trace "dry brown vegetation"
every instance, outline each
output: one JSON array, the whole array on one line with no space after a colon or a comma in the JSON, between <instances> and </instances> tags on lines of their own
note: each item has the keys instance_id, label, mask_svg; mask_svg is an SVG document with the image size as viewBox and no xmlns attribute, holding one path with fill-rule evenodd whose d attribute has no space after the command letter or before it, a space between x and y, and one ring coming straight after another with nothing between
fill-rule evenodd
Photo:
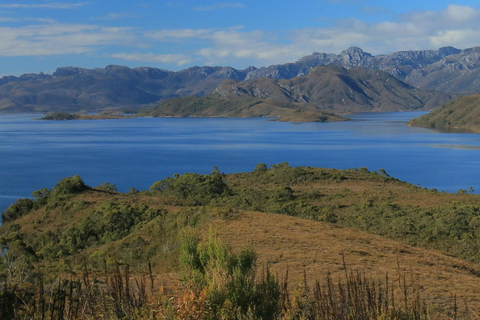
<instances>
[{"instance_id":1,"label":"dry brown vegetation","mask_svg":"<svg viewBox=\"0 0 480 320\"><path fill-rule=\"evenodd\" d=\"M345 271L342 259L344 255L348 268L359 270L378 280L383 281L387 272L393 282L403 281L405 275L409 283L418 286L429 305L433 305L447 309L452 307L455 294L460 305L475 310L480 310L480 270L479 266L435 251L409 246L404 243L372 235L349 228L341 228L328 223L314 222L299 218L255 212L246 212L232 220L216 220L214 223L221 237L238 249L250 243L259 256L260 265L271 267L272 272L283 276L287 270L292 287L302 281L305 271L308 283L312 284L317 280L324 282L328 273L335 279L344 279Z\"/></svg>"}]
</instances>

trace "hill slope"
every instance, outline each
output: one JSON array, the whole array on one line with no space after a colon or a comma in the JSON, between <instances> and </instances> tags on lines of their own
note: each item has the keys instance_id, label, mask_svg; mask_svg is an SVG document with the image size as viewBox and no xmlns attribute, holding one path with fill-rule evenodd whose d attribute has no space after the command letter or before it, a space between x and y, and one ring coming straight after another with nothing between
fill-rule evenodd
<instances>
[{"instance_id":1,"label":"hill slope","mask_svg":"<svg viewBox=\"0 0 480 320\"><path fill-rule=\"evenodd\" d=\"M203 97L186 97L169 99L163 102L157 107L143 111L138 116L171 117L276 117L278 121L301 122L312 122L345 121L347 119L319 110L312 105L305 103L287 102L270 100L253 97L235 97L229 99L214 94Z\"/></svg>"},{"instance_id":2,"label":"hill slope","mask_svg":"<svg viewBox=\"0 0 480 320\"><path fill-rule=\"evenodd\" d=\"M42 189L34 192L35 200L22 198L4 212L0 238L8 253L1 259L0 272L7 271L24 286L36 281L29 272L43 272L45 281L54 280L61 275L86 269L98 276L117 265L128 265L131 273L148 273L147 260L158 282L172 286L178 272L179 234L193 226L205 234L210 225L215 225L221 237L237 248L249 242L258 253L261 264L269 264L273 271L284 274L288 266L291 283L295 284L302 279L304 270L308 281L325 276L327 270L339 278L344 271L342 254L349 266L380 278L387 272L394 281L402 281L404 275L413 279L413 284L429 297L428 304L447 308L452 306L452 293L475 310L480 310L477 288L480 283L480 274L478 246L478 215L480 203L476 195L442 193L417 187L389 177L385 171L369 172L365 169L339 170L301 167L292 169L286 162L269 167L259 163L253 172L224 175L217 170L208 175L189 173L167 178L153 184L149 191L124 194L114 192L114 186L108 184L96 189L89 188L78 176L64 179L51 190ZM447 256L431 249L442 250Z\"/></svg>"},{"instance_id":3,"label":"hill slope","mask_svg":"<svg viewBox=\"0 0 480 320\"><path fill-rule=\"evenodd\" d=\"M323 110L330 110L341 113L350 112L389 111L401 111L408 110L431 109L451 99L450 95L437 92L429 92L416 89L383 71L370 71L358 68L352 69L330 66L320 66L304 77L298 77L287 80L276 80L269 78L262 78L250 81L238 82L230 80L224 82L213 92L231 100L236 97L249 96L283 102L307 103Z\"/></svg>"},{"instance_id":4,"label":"hill slope","mask_svg":"<svg viewBox=\"0 0 480 320\"><path fill-rule=\"evenodd\" d=\"M467 96L459 98L444 105L440 108L408 122L408 125L435 129L447 131L461 131L480 132L480 95Z\"/></svg>"}]
</instances>

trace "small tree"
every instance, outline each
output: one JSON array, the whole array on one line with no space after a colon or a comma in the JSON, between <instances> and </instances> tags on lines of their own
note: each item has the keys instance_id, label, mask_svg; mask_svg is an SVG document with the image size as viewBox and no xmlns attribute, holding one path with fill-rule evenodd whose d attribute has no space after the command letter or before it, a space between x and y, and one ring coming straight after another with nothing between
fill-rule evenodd
<instances>
[{"instance_id":1,"label":"small tree","mask_svg":"<svg viewBox=\"0 0 480 320\"><path fill-rule=\"evenodd\" d=\"M118 190L115 184L112 184L108 182L105 182L100 185L96 187L99 189L100 189L111 192L117 192Z\"/></svg>"}]
</instances>

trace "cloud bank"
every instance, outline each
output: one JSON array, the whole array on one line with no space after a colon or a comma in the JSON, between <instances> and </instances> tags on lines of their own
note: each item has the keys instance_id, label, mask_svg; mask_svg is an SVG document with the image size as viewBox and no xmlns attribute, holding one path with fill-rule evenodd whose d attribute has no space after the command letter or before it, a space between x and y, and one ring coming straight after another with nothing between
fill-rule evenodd
<instances>
[{"instance_id":1,"label":"cloud bank","mask_svg":"<svg viewBox=\"0 0 480 320\"><path fill-rule=\"evenodd\" d=\"M443 10L437 11L413 11L402 15L391 21L368 22L360 19L350 19L336 20L334 24L328 27L314 27L276 32L261 30L249 30L241 26L213 29L198 28L146 30L139 27L118 26L114 27L91 24L78 24L60 23L53 21L31 25L0 27L0 56L40 56L74 54L95 54L126 61L153 62L182 66L193 63L207 65L267 65L294 61L313 52L337 53L351 46L357 46L373 54L388 53L401 50L434 49L445 46L454 46L461 49L476 46L480 37L480 9L467 6L450 5ZM74 4L55 3L34 5L2 4L0 8L25 8L44 7L62 9L83 6L89 3L85 2ZM197 7L198 10L212 10L222 8L240 8L244 6L238 3L224 3L209 7ZM10 18L0 16L0 22L9 22ZM106 17L113 18L121 15L112 13Z\"/></svg>"}]
</instances>

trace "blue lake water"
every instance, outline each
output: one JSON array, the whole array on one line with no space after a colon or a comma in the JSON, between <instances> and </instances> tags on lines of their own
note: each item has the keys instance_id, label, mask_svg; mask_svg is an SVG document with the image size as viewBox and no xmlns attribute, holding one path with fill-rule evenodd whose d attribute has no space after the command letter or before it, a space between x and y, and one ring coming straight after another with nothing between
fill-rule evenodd
<instances>
[{"instance_id":1,"label":"blue lake water","mask_svg":"<svg viewBox=\"0 0 480 320\"><path fill-rule=\"evenodd\" d=\"M214 165L226 173L246 171L252 171L257 163L274 164L287 161L293 166L313 166L343 169L365 167L372 171L382 168L396 178L426 187L451 192L472 187L480 192L480 135L463 133L440 133L426 129L408 127L404 124L410 119L423 114L418 112L359 114L352 117L353 121L337 123L301 123L297 124L267 121L263 119L175 118L144 118L115 120L45 121L31 121L40 115L14 114L0 115L0 212L18 198L31 196L32 191L45 187L52 188L61 178L79 174L89 186L97 186L104 182L116 184L119 190L126 192L131 187L144 191L155 182L173 174L188 172L209 173Z\"/></svg>"}]
</instances>

